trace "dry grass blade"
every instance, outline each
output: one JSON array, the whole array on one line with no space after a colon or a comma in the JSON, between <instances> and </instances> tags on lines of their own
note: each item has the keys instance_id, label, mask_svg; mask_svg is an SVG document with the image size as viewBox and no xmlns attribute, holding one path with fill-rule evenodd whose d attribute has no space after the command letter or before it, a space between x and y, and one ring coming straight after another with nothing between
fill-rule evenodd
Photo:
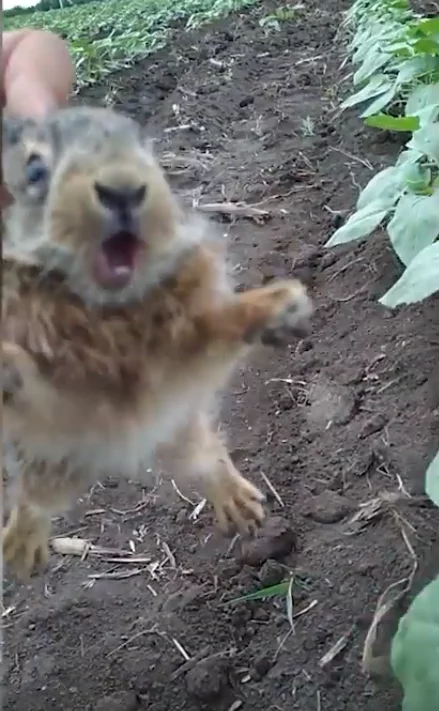
<instances>
[{"instance_id":1,"label":"dry grass blade","mask_svg":"<svg viewBox=\"0 0 439 711\"><path fill-rule=\"evenodd\" d=\"M323 668L333 661L346 647L348 643L351 638L355 628L355 625L352 625L346 634L339 638L338 640L319 661L319 666Z\"/></svg>"},{"instance_id":2,"label":"dry grass blade","mask_svg":"<svg viewBox=\"0 0 439 711\"><path fill-rule=\"evenodd\" d=\"M413 573L406 577L389 585L382 594L378 600L372 622L367 633L363 648L362 659L362 669L364 674L371 675L377 675L381 676L387 672L388 666L387 660L376 656L373 650L377 637L379 626L387 615L402 599L405 594L410 590L415 569ZM392 592L395 594L389 599L387 599Z\"/></svg>"},{"instance_id":3,"label":"dry grass blade","mask_svg":"<svg viewBox=\"0 0 439 711\"><path fill-rule=\"evenodd\" d=\"M413 528L402 516L398 511L393 510L393 514L395 522L399 526L401 535L410 557L412 564L411 570L408 576L389 585L384 591L378 600L372 622L369 628L364 644L362 658L362 669L365 674L372 675L382 676L388 672L390 666L389 661L386 657L377 657L374 653L374 647L377 637L379 625L394 607L399 604L412 587L414 578L418 567L418 563L415 551L411 543L407 533L407 529L413 530ZM403 495L403 498L407 499L407 495Z\"/></svg>"},{"instance_id":4,"label":"dry grass blade","mask_svg":"<svg viewBox=\"0 0 439 711\"><path fill-rule=\"evenodd\" d=\"M207 499L202 499L195 507L194 509L189 516L190 520L195 521L197 520L202 511L205 507L207 503Z\"/></svg>"},{"instance_id":5,"label":"dry grass blade","mask_svg":"<svg viewBox=\"0 0 439 711\"><path fill-rule=\"evenodd\" d=\"M66 555L82 557L87 555L92 550L93 546L88 540L79 538L67 537L59 537L51 540L51 546L55 553Z\"/></svg>"},{"instance_id":6,"label":"dry grass blade","mask_svg":"<svg viewBox=\"0 0 439 711\"><path fill-rule=\"evenodd\" d=\"M116 556L111 557L111 556L106 557L102 556L102 560L109 563L116 564L147 564L151 562L151 557L147 556L143 556L133 555L132 557Z\"/></svg>"},{"instance_id":7,"label":"dry grass blade","mask_svg":"<svg viewBox=\"0 0 439 711\"><path fill-rule=\"evenodd\" d=\"M104 579L109 580L121 580L130 578L139 575L147 569L145 568L137 568L132 570L124 571L116 572L118 571L103 573L92 573L87 577L91 580L100 580Z\"/></svg>"},{"instance_id":8,"label":"dry grass blade","mask_svg":"<svg viewBox=\"0 0 439 711\"><path fill-rule=\"evenodd\" d=\"M351 535L363 530L368 524L386 513L394 513L397 503L405 501L409 498L403 491L394 492L382 491L375 497L364 503L360 504L357 511L352 517L347 524L352 530L345 532Z\"/></svg>"},{"instance_id":9,"label":"dry grass blade","mask_svg":"<svg viewBox=\"0 0 439 711\"><path fill-rule=\"evenodd\" d=\"M0 617L2 620L6 618L10 615L16 610L16 606L8 606L10 607L4 608L2 609Z\"/></svg>"},{"instance_id":10,"label":"dry grass blade","mask_svg":"<svg viewBox=\"0 0 439 711\"><path fill-rule=\"evenodd\" d=\"M133 635L129 638L123 641L123 642L110 652L108 653L107 658L111 658L115 654L131 644L133 642L141 637L146 635L151 634L157 633L157 625L155 624L150 628L142 630Z\"/></svg>"},{"instance_id":11,"label":"dry grass blade","mask_svg":"<svg viewBox=\"0 0 439 711\"><path fill-rule=\"evenodd\" d=\"M284 507L284 503L280 495L275 488L267 476L262 470L260 473L266 485L278 503L281 507Z\"/></svg>"},{"instance_id":12,"label":"dry grass blade","mask_svg":"<svg viewBox=\"0 0 439 711\"><path fill-rule=\"evenodd\" d=\"M196 505L195 502L190 499L183 494L178 487L174 479L171 479L171 484L179 497L184 501L194 507Z\"/></svg>"},{"instance_id":13,"label":"dry grass blade","mask_svg":"<svg viewBox=\"0 0 439 711\"><path fill-rule=\"evenodd\" d=\"M273 661L274 662L276 661L281 651L285 645L288 640L294 632L294 620L306 614L314 608L318 604L318 600L314 599L304 608L293 614L291 614L291 620L289 619L290 624L290 628L284 636L279 644L274 656ZM287 617L290 617L289 612Z\"/></svg>"},{"instance_id":14,"label":"dry grass blade","mask_svg":"<svg viewBox=\"0 0 439 711\"><path fill-rule=\"evenodd\" d=\"M198 169L204 172L212 167L216 159L211 155L203 152L202 157L196 152L191 155L178 155L172 152L164 152L161 157L160 163L164 169L171 173L185 173L189 168Z\"/></svg>"},{"instance_id":15,"label":"dry grass blade","mask_svg":"<svg viewBox=\"0 0 439 711\"><path fill-rule=\"evenodd\" d=\"M188 662L192 660L191 656L190 656L177 639L173 637L174 638L171 638L174 645L177 649L186 662Z\"/></svg>"},{"instance_id":16,"label":"dry grass blade","mask_svg":"<svg viewBox=\"0 0 439 711\"><path fill-rule=\"evenodd\" d=\"M164 541L162 539L161 544L162 548L165 554L166 558L169 562L172 568L175 569L177 568L177 565L175 557L170 549L169 545Z\"/></svg>"},{"instance_id":17,"label":"dry grass blade","mask_svg":"<svg viewBox=\"0 0 439 711\"><path fill-rule=\"evenodd\" d=\"M294 582L294 578L292 577L289 583L286 597L287 615L291 630L292 630L294 634L294 611L293 596L292 591Z\"/></svg>"},{"instance_id":18,"label":"dry grass blade","mask_svg":"<svg viewBox=\"0 0 439 711\"><path fill-rule=\"evenodd\" d=\"M89 540L85 539L69 537L58 537L52 539L50 543L54 552L63 555L77 556L83 558L89 555L99 557L108 562L123 564L128 563L145 564L151 561L150 557L135 555L131 550L115 549L107 548L93 545Z\"/></svg>"},{"instance_id":19,"label":"dry grass blade","mask_svg":"<svg viewBox=\"0 0 439 711\"><path fill-rule=\"evenodd\" d=\"M197 203L194 205L198 211L209 213L214 213L233 216L237 218L241 217L261 220L270 217L271 212L242 203L222 202L224 203L209 203L201 204Z\"/></svg>"}]
</instances>

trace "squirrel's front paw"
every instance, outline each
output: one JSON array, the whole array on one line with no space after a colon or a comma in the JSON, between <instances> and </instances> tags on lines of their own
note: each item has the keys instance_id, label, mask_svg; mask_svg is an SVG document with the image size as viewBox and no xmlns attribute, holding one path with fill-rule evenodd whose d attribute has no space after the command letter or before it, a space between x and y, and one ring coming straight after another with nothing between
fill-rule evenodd
<instances>
[{"instance_id":1,"label":"squirrel's front paw","mask_svg":"<svg viewBox=\"0 0 439 711\"><path fill-rule=\"evenodd\" d=\"M2 542L4 562L10 566L20 579L27 581L36 567L47 565L49 558L50 521L33 514L24 507L16 507L12 512L6 526L3 530Z\"/></svg>"},{"instance_id":2,"label":"squirrel's front paw","mask_svg":"<svg viewBox=\"0 0 439 711\"><path fill-rule=\"evenodd\" d=\"M227 534L230 530L231 524L241 533L245 534L254 532L262 523L264 518L264 510L262 504L265 499L264 495L235 469L231 467L223 470L222 475L211 482L207 493L209 501L213 505L219 526Z\"/></svg>"},{"instance_id":3,"label":"squirrel's front paw","mask_svg":"<svg viewBox=\"0 0 439 711\"><path fill-rule=\"evenodd\" d=\"M313 311L313 306L305 286L298 280L292 279L283 281L274 282L264 287L267 298L272 300L272 314L260 334L260 341L266 345L281 345L290 343L292 338L302 338L309 334L309 320Z\"/></svg>"}]
</instances>

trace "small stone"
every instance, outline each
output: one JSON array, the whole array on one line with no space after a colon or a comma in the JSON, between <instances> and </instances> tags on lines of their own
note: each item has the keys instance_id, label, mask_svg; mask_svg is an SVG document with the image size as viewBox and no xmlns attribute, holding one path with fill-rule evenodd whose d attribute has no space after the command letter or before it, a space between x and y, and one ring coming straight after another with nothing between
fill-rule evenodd
<instances>
[{"instance_id":1,"label":"small stone","mask_svg":"<svg viewBox=\"0 0 439 711\"><path fill-rule=\"evenodd\" d=\"M319 267L320 271L322 271L330 267L335 264L338 260L338 254L334 251L325 251L320 261Z\"/></svg>"},{"instance_id":2,"label":"small stone","mask_svg":"<svg viewBox=\"0 0 439 711\"><path fill-rule=\"evenodd\" d=\"M239 105L241 108L245 107L254 103L255 97L252 95L247 95L247 96L240 100Z\"/></svg>"},{"instance_id":3,"label":"small stone","mask_svg":"<svg viewBox=\"0 0 439 711\"><path fill-rule=\"evenodd\" d=\"M310 405L308 412L309 421L320 428L325 427L330 423L337 425L346 425L355 417L357 409L357 402L355 394L349 387L342 386L335 382L332 382L321 379L317 379L308 387L308 397Z\"/></svg>"},{"instance_id":4,"label":"small stone","mask_svg":"<svg viewBox=\"0 0 439 711\"><path fill-rule=\"evenodd\" d=\"M316 267L320 261L322 254L322 249L313 245L303 245L300 252L294 260L293 267L293 274L295 274L295 268L312 267Z\"/></svg>"},{"instance_id":5,"label":"small stone","mask_svg":"<svg viewBox=\"0 0 439 711\"><path fill-rule=\"evenodd\" d=\"M359 575L371 577L373 572L376 567L376 566L373 562L367 561L361 561L356 565L356 570Z\"/></svg>"},{"instance_id":6,"label":"small stone","mask_svg":"<svg viewBox=\"0 0 439 711\"><path fill-rule=\"evenodd\" d=\"M302 266L296 266L293 273L295 278L302 282L302 283L308 287L312 287L313 277L313 269L309 266L304 265Z\"/></svg>"},{"instance_id":7,"label":"small stone","mask_svg":"<svg viewBox=\"0 0 439 711\"><path fill-rule=\"evenodd\" d=\"M352 393L347 391L344 398L341 400L339 411L335 415L333 421L335 425L345 425L353 420L357 412L357 401L355 395Z\"/></svg>"},{"instance_id":8,"label":"small stone","mask_svg":"<svg viewBox=\"0 0 439 711\"><path fill-rule=\"evenodd\" d=\"M390 466L393 464L393 456L389 445L379 436L371 445L371 450L375 459L380 463L383 463Z\"/></svg>"},{"instance_id":9,"label":"small stone","mask_svg":"<svg viewBox=\"0 0 439 711\"><path fill-rule=\"evenodd\" d=\"M256 680L260 680L269 672L273 665L273 655L263 654L254 661L254 673L253 675Z\"/></svg>"},{"instance_id":10,"label":"small stone","mask_svg":"<svg viewBox=\"0 0 439 711\"><path fill-rule=\"evenodd\" d=\"M308 338L304 338L298 345L297 349L297 353L300 354L307 352L313 349L314 348L314 344L312 340Z\"/></svg>"},{"instance_id":11,"label":"small stone","mask_svg":"<svg viewBox=\"0 0 439 711\"><path fill-rule=\"evenodd\" d=\"M300 254L294 260L292 273L294 277L300 280L307 285L311 285L313 278L313 272L320 260L321 254L321 249L311 245L304 245L301 250Z\"/></svg>"},{"instance_id":12,"label":"small stone","mask_svg":"<svg viewBox=\"0 0 439 711\"><path fill-rule=\"evenodd\" d=\"M256 538L242 543L241 550L242 562L246 563L253 567L260 567L269 559L280 560L286 557L294 550L296 543L296 535L287 520L279 516L275 516L268 519Z\"/></svg>"},{"instance_id":13,"label":"small stone","mask_svg":"<svg viewBox=\"0 0 439 711\"><path fill-rule=\"evenodd\" d=\"M138 711L140 708L138 697L134 692L121 691L105 697L100 700L95 707L95 711Z\"/></svg>"},{"instance_id":14,"label":"small stone","mask_svg":"<svg viewBox=\"0 0 439 711\"><path fill-rule=\"evenodd\" d=\"M345 497L329 489L314 497L308 514L310 518L319 523L329 524L339 522L353 510L353 504Z\"/></svg>"},{"instance_id":15,"label":"small stone","mask_svg":"<svg viewBox=\"0 0 439 711\"><path fill-rule=\"evenodd\" d=\"M268 677L272 680L278 680L288 676L288 672L285 666L285 663L278 663L273 667L272 667L268 673Z\"/></svg>"},{"instance_id":16,"label":"small stone","mask_svg":"<svg viewBox=\"0 0 439 711\"><path fill-rule=\"evenodd\" d=\"M364 366L357 366L349 367L347 366L341 374L340 377L340 382L344 385L356 385L360 384L363 380L365 376L365 370Z\"/></svg>"},{"instance_id":17,"label":"small stone","mask_svg":"<svg viewBox=\"0 0 439 711\"><path fill-rule=\"evenodd\" d=\"M188 693L195 697L199 700L205 702L210 702L219 697L222 691L228 684L228 669L225 660L216 658L203 660L198 663L191 669L187 673L185 677Z\"/></svg>"},{"instance_id":18,"label":"small stone","mask_svg":"<svg viewBox=\"0 0 439 711\"><path fill-rule=\"evenodd\" d=\"M387 419L384 415L380 413L376 413L366 420L361 430L360 434L360 438L364 439L380 431L385 427L387 423Z\"/></svg>"},{"instance_id":19,"label":"small stone","mask_svg":"<svg viewBox=\"0 0 439 711\"><path fill-rule=\"evenodd\" d=\"M268 559L262 566L258 573L258 577L260 581L264 587L268 587L280 583L285 577L285 570L283 566L274 559Z\"/></svg>"},{"instance_id":20,"label":"small stone","mask_svg":"<svg viewBox=\"0 0 439 711\"><path fill-rule=\"evenodd\" d=\"M374 451L370 450L358 456L355 460L351 466L350 464L347 474L352 474L358 477L361 477L367 474L375 463L375 456Z\"/></svg>"},{"instance_id":21,"label":"small stone","mask_svg":"<svg viewBox=\"0 0 439 711\"><path fill-rule=\"evenodd\" d=\"M346 219L345 215L344 215L340 213L334 213L332 216L332 225L336 230L338 229L345 223Z\"/></svg>"}]
</instances>

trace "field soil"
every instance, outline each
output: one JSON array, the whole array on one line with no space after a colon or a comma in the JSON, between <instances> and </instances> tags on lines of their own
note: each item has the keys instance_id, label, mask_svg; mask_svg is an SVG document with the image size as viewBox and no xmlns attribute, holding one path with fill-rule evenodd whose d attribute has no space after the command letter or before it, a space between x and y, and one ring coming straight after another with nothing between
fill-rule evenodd
<instances>
[{"instance_id":1,"label":"field soil","mask_svg":"<svg viewBox=\"0 0 439 711\"><path fill-rule=\"evenodd\" d=\"M425 467L438 445L438 301L389 313L376 301L401 273L383 233L363 244L328 252L323 245L352 208L358 192L376 170L393 160L399 147L392 137L365 130L355 116L339 115L339 100L351 88L351 68L345 63L340 21L348 2L309 2L290 20L270 30L259 23L277 4L264 4L251 14L235 16L191 35L177 28L171 46L80 95L81 102L115 105L148 126L173 185L187 203L253 205L267 214L225 215L214 206L212 217L228 238L238 285L258 285L276 277L296 275L308 283L317 307L311 335L288 350L264 350L237 373L223 402L222 420L236 465L268 494L268 520L256 543L224 538L216 530L210 509L200 509L196 492L180 492L160 477L148 492L126 481L101 481L67 517L56 521L56 534L75 535L112 549L135 550L141 562L115 565L108 556L52 556L50 569L23 587L6 577L2 622L4 633L4 711L200 711L293 711L398 711L399 691L390 680L375 680L361 673L362 650L379 596L389 585L412 574L414 550L419 566L415 584L421 584L437 573L438 516L422 495ZM294 573L291 596L230 603L244 594L287 578ZM381 630L372 652L385 661L389 631Z\"/></svg>"}]
</instances>

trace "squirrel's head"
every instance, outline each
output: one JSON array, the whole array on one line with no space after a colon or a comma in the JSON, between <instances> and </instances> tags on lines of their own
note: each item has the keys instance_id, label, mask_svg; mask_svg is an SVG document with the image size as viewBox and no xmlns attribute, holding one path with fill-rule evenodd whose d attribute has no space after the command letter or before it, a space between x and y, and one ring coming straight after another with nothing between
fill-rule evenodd
<instances>
[{"instance_id":1,"label":"squirrel's head","mask_svg":"<svg viewBox=\"0 0 439 711\"><path fill-rule=\"evenodd\" d=\"M177 258L200 238L196 223L189 230L163 171L153 154L151 144L135 121L110 109L71 108L58 111L42 122L6 120L3 130L3 177L14 202L4 213L6 248L34 256L46 270L56 269L64 274L72 289L91 302L120 303L140 296L148 287L158 282Z\"/></svg>"}]
</instances>

